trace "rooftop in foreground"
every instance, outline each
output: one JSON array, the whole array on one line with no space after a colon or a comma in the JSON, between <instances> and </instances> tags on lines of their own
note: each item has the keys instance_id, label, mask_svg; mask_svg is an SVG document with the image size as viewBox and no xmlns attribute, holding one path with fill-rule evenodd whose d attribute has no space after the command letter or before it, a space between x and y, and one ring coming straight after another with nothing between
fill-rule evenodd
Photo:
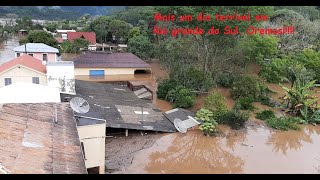
<instances>
[{"instance_id":1,"label":"rooftop in foreground","mask_svg":"<svg viewBox=\"0 0 320 180\"><path fill-rule=\"evenodd\" d=\"M96 118L102 118L106 120L106 126L113 128L133 129L140 130L148 130L166 132L176 132L174 125L163 115L161 111L152 104L151 101L138 98L127 86L118 85L114 84L100 83L89 82L77 80L75 81L76 87L77 97L81 97L88 101L90 105L90 112L100 113L102 117L93 117ZM62 95L62 99L67 96L70 97L70 95ZM86 115L74 113L76 115L82 116L80 115L87 116ZM142 113L142 106L143 108L143 116Z\"/></svg>"},{"instance_id":2,"label":"rooftop in foreground","mask_svg":"<svg viewBox=\"0 0 320 180\"><path fill-rule=\"evenodd\" d=\"M73 118L73 112L68 103L43 103L41 104L5 104L0 106L0 161L1 165L13 174L86 174L87 172L83 158L83 155L80 146L80 142L76 126L76 122ZM53 122L55 105L56 105L58 114L57 123Z\"/></svg>"}]
</instances>

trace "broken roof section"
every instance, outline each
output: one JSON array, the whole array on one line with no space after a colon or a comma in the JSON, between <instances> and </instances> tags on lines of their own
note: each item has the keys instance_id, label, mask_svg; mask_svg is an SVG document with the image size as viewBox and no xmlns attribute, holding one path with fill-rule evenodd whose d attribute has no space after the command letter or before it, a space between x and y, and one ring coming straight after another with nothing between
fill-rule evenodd
<instances>
[{"instance_id":1,"label":"broken roof section","mask_svg":"<svg viewBox=\"0 0 320 180\"><path fill-rule=\"evenodd\" d=\"M150 68L150 65L145 62L141 59L131 53L116 53L96 52L90 52L81 55L72 60L74 61L75 68Z\"/></svg>"},{"instance_id":2,"label":"broken roof section","mask_svg":"<svg viewBox=\"0 0 320 180\"><path fill-rule=\"evenodd\" d=\"M73 117L73 112L68 103L44 103L40 104L7 104L0 106L0 164L13 174L86 174L87 172L84 161L75 121ZM54 106L56 106L58 114L57 123L53 123L54 115Z\"/></svg>"},{"instance_id":3,"label":"broken roof section","mask_svg":"<svg viewBox=\"0 0 320 180\"><path fill-rule=\"evenodd\" d=\"M157 109L151 102L147 100L139 99L127 86L123 86L114 84L98 83L76 80L76 87L77 97L81 97L88 101L90 108L89 112L101 113L103 119L106 119L107 127L116 128L132 129L141 130L149 130L167 132L176 132L174 125L162 114L161 110ZM66 97L70 97L70 95L62 94L62 98ZM74 114L80 116L83 114ZM143 116L142 113L142 106L143 108Z\"/></svg>"}]
</instances>

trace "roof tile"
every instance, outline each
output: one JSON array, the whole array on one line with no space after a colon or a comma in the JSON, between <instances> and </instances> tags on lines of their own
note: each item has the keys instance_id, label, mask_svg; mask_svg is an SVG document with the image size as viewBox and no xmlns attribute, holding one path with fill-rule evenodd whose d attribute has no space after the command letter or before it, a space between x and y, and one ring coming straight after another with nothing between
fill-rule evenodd
<instances>
[{"instance_id":1,"label":"roof tile","mask_svg":"<svg viewBox=\"0 0 320 180\"><path fill-rule=\"evenodd\" d=\"M21 56L11 60L7 62L2 64L0 67L0 73L1 73L15 66L20 65L27 67L42 73L46 73L46 66L42 64L42 61L31 56L25 54Z\"/></svg>"},{"instance_id":2,"label":"roof tile","mask_svg":"<svg viewBox=\"0 0 320 180\"><path fill-rule=\"evenodd\" d=\"M90 42L91 45L95 45L96 43L96 36L95 32L67 32L67 36L69 41L72 42L76 39L82 38L82 37L86 40Z\"/></svg>"}]
</instances>

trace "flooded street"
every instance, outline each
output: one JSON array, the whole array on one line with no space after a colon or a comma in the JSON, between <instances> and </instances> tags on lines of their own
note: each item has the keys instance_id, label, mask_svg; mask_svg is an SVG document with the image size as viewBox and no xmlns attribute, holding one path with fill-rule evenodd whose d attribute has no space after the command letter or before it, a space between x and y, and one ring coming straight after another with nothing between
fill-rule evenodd
<instances>
[{"instance_id":1,"label":"flooded street","mask_svg":"<svg viewBox=\"0 0 320 180\"><path fill-rule=\"evenodd\" d=\"M15 58L15 55L13 49L14 48L19 46L19 38L16 36L12 38L5 41L1 43L0 44L0 64L2 64L10 60Z\"/></svg>"}]
</instances>

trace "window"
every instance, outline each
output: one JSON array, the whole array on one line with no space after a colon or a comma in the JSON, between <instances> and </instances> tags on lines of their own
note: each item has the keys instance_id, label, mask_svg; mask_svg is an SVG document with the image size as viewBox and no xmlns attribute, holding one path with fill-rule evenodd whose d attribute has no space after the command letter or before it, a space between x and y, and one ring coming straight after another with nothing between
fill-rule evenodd
<instances>
[{"instance_id":1,"label":"window","mask_svg":"<svg viewBox=\"0 0 320 180\"><path fill-rule=\"evenodd\" d=\"M5 86L12 84L12 79L10 78L6 78L4 79L5 81Z\"/></svg>"},{"instance_id":2,"label":"window","mask_svg":"<svg viewBox=\"0 0 320 180\"><path fill-rule=\"evenodd\" d=\"M31 53L29 53L27 54L33 57L33 54Z\"/></svg>"},{"instance_id":3,"label":"window","mask_svg":"<svg viewBox=\"0 0 320 180\"><path fill-rule=\"evenodd\" d=\"M39 84L39 77L32 77L32 83L37 84Z\"/></svg>"},{"instance_id":4,"label":"window","mask_svg":"<svg viewBox=\"0 0 320 180\"><path fill-rule=\"evenodd\" d=\"M48 61L48 54L43 54L43 61Z\"/></svg>"},{"instance_id":5,"label":"window","mask_svg":"<svg viewBox=\"0 0 320 180\"><path fill-rule=\"evenodd\" d=\"M20 53L17 53L17 57L20 57Z\"/></svg>"}]
</instances>

